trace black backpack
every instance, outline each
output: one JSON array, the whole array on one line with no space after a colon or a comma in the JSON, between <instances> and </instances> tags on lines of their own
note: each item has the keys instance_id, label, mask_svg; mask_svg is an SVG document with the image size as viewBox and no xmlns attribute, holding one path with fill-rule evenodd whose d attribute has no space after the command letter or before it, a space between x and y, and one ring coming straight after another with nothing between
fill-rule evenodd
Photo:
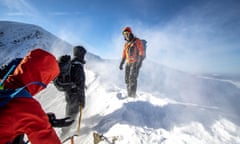
<instances>
[{"instance_id":1,"label":"black backpack","mask_svg":"<svg viewBox=\"0 0 240 144\"><path fill-rule=\"evenodd\" d=\"M58 61L59 66L60 70L60 74L58 76L54 81L54 84L58 90L62 91L66 91L71 89L75 84L72 82L71 75L71 67L72 69L71 56L69 55L64 55L60 57Z\"/></svg>"}]
</instances>

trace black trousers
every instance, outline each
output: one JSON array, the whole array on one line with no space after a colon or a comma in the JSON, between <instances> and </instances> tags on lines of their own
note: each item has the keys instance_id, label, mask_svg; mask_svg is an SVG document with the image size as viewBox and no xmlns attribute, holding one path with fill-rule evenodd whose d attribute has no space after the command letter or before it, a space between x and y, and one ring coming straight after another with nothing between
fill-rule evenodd
<instances>
[{"instance_id":1,"label":"black trousers","mask_svg":"<svg viewBox=\"0 0 240 144\"><path fill-rule=\"evenodd\" d=\"M127 90L129 98L130 97L136 97L137 85L137 80L139 72L139 68L137 68L137 63L127 63L125 69L125 82L127 86Z\"/></svg>"},{"instance_id":2,"label":"black trousers","mask_svg":"<svg viewBox=\"0 0 240 144\"><path fill-rule=\"evenodd\" d=\"M65 112L66 116L70 116L72 119L76 119L77 114L78 115L80 108L81 101L82 102L84 101L85 104L85 96L80 92L75 93L69 92L71 93L67 93L65 94L66 106Z\"/></svg>"},{"instance_id":3,"label":"black trousers","mask_svg":"<svg viewBox=\"0 0 240 144\"><path fill-rule=\"evenodd\" d=\"M62 129L62 133L63 135L69 132L70 129L77 128L77 115L79 114L80 110L80 106L81 102L85 103L85 97L83 93L81 92L66 92L65 95L66 105L65 112L65 116L67 117L71 117L72 120L76 120L75 121L71 126L67 127L63 127Z\"/></svg>"}]
</instances>

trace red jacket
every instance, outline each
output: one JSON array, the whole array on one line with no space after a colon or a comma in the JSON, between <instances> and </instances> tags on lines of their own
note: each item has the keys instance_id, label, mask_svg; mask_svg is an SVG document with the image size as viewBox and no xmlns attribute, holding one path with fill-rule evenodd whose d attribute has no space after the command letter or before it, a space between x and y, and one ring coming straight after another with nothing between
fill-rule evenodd
<instances>
[{"instance_id":1,"label":"red jacket","mask_svg":"<svg viewBox=\"0 0 240 144\"><path fill-rule=\"evenodd\" d=\"M8 142L12 142L17 135L22 134L27 134L29 141L33 144L61 144L61 143L55 131L49 122L48 117L44 111L39 103L33 98L14 98L6 105L0 109L0 144L5 144ZM55 57L51 54L41 49L35 49L28 54L20 63L15 70L13 74L8 77L4 84L4 88L18 88L23 86L31 82L39 81L47 85L51 81L59 74L59 69L58 64ZM31 85L27 87L27 91L31 93L33 96L43 89L40 85Z\"/></svg>"}]
</instances>

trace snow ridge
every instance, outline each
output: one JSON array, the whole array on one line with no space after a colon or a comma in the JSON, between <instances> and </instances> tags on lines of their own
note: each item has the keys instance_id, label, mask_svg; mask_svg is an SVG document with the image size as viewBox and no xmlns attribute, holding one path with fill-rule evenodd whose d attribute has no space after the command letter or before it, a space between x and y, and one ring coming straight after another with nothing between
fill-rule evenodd
<instances>
[{"instance_id":1,"label":"snow ridge","mask_svg":"<svg viewBox=\"0 0 240 144\"><path fill-rule=\"evenodd\" d=\"M85 67L87 89L86 90L86 106L83 111L83 118L81 124L81 135L75 138L75 143L93 144L93 132L96 131L103 134L107 137L117 136L121 137L115 144L210 144L236 144L240 143L240 111L239 113L240 105L240 88L229 81L223 80L211 79L190 74L163 66L147 60L144 60L139 76L138 85L137 98L128 98L124 81L124 71L119 71L118 66L120 61L112 60L105 60L89 52L87 56L87 63ZM48 50L57 56L71 53L71 45L39 27L34 25L12 22L0 21L0 47L2 60L0 62L2 64L17 56L23 56L31 49L38 47ZM65 101L64 94L56 90L51 82L46 89L39 93L37 97L46 112L55 112L58 117L64 117L65 105ZM61 129L56 128L57 135L61 136ZM99 144L107 143L103 141Z\"/></svg>"}]
</instances>

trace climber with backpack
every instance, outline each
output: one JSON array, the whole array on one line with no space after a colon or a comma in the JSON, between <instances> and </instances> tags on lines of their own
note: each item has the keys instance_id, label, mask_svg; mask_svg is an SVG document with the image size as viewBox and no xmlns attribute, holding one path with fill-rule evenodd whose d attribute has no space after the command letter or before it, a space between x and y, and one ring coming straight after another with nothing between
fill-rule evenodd
<instances>
[{"instance_id":1,"label":"climber with backpack","mask_svg":"<svg viewBox=\"0 0 240 144\"><path fill-rule=\"evenodd\" d=\"M125 82L127 86L127 89L128 97L136 97L137 85L137 80L139 72L140 69L142 65L142 61L144 60L146 54L144 46L143 41L138 38L135 36L134 35L130 27L125 27L122 32L125 42L122 54L122 57L119 68L121 71L126 60L125 73ZM145 43L146 45L146 40Z\"/></svg>"},{"instance_id":2,"label":"climber with backpack","mask_svg":"<svg viewBox=\"0 0 240 144\"><path fill-rule=\"evenodd\" d=\"M37 100L33 98L39 92L46 87L47 84L56 78L59 73L59 69L57 61L55 57L50 53L44 50L40 49L34 49L27 54L24 58L18 58L5 65L0 68L0 77L1 81L0 86L1 86L0 95L0 112L1 116L0 121L0 144L26 144L23 140L25 134L27 135L28 139L32 144L43 143L50 143L59 144L61 143L53 127L62 127L71 125L74 122L68 118L56 119L55 113L45 113L40 104Z\"/></svg>"},{"instance_id":3,"label":"climber with backpack","mask_svg":"<svg viewBox=\"0 0 240 144\"><path fill-rule=\"evenodd\" d=\"M65 95L66 105L65 113L66 117L71 117L72 120L75 120L71 127L66 127L62 128L62 131L61 138L64 139L64 136L68 133L70 129L74 129L75 125L77 121L76 118L80 111L80 114L78 122L78 130L75 131L79 133L80 122L81 120L82 110L85 106L85 79L84 64L86 63L84 59L86 53L87 53L86 49L82 46L76 46L74 47L73 48L73 58L72 60L70 55L66 55L60 56L59 60L58 61L60 69L60 73L56 79L54 80L54 84L59 91L63 91Z\"/></svg>"}]
</instances>

